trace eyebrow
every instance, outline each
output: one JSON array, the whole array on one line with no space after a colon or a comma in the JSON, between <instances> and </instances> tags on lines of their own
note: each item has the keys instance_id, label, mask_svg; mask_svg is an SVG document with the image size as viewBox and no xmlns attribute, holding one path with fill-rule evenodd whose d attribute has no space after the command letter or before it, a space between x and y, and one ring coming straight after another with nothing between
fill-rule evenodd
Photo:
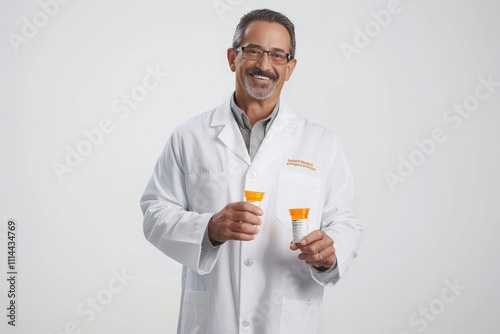
<instances>
[{"instance_id":1,"label":"eyebrow","mask_svg":"<svg viewBox=\"0 0 500 334\"><path fill-rule=\"evenodd\" d=\"M249 44L246 45L246 47L251 47L256 48L263 49L263 47L261 45L249 43ZM280 48L271 48L270 52L271 51L277 51L285 53L287 53L286 51Z\"/></svg>"}]
</instances>

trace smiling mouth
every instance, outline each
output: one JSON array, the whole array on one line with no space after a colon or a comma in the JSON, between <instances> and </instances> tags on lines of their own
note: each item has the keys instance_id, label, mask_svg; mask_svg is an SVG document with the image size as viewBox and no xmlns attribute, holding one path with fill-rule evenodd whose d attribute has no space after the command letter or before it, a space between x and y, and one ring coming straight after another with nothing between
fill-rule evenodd
<instances>
[{"instance_id":1,"label":"smiling mouth","mask_svg":"<svg viewBox=\"0 0 500 334\"><path fill-rule=\"evenodd\" d=\"M251 76L259 80L271 80L271 78L264 76L259 75L251 74Z\"/></svg>"},{"instance_id":2,"label":"smiling mouth","mask_svg":"<svg viewBox=\"0 0 500 334\"><path fill-rule=\"evenodd\" d=\"M250 68L245 71L246 76L247 75L252 76L255 80L262 81L275 81L279 78L276 74L258 69L259 68Z\"/></svg>"}]
</instances>

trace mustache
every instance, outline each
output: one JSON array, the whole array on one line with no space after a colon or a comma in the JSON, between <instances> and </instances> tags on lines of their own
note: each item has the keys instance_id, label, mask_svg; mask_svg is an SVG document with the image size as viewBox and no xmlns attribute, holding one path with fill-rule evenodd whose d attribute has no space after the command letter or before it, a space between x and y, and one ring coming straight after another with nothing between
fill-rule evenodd
<instances>
[{"instance_id":1,"label":"mustache","mask_svg":"<svg viewBox=\"0 0 500 334\"><path fill-rule=\"evenodd\" d=\"M255 75L267 77L273 80L274 80L278 79L278 75L270 72L264 71L261 70L255 67L253 68L249 68L245 70L245 74L248 75Z\"/></svg>"}]
</instances>

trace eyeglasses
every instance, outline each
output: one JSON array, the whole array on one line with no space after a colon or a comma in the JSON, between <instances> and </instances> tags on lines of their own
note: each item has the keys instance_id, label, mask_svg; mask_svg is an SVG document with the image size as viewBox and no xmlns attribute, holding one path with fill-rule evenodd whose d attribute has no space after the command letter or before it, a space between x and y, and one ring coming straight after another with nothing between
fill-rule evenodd
<instances>
[{"instance_id":1,"label":"eyeglasses","mask_svg":"<svg viewBox=\"0 0 500 334\"><path fill-rule=\"evenodd\" d=\"M242 51L243 58L248 60L257 61L261 59L264 53L267 53L269 58L270 62L279 65L284 65L288 63L291 59L291 55L287 53L278 51L273 51L263 50L258 48L252 47L240 47L233 49L238 52Z\"/></svg>"}]
</instances>

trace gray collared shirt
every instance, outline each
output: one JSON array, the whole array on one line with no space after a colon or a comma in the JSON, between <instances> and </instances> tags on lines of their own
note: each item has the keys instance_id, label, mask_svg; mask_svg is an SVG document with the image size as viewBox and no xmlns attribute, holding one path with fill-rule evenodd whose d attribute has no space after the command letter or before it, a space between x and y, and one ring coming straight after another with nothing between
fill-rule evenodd
<instances>
[{"instance_id":1,"label":"gray collared shirt","mask_svg":"<svg viewBox=\"0 0 500 334\"><path fill-rule=\"evenodd\" d=\"M271 126L278 112L279 108L279 100L278 102L269 116L264 119L260 120L255 123L253 127L251 126L248 118L244 111L237 106L235 102L235 98L233 93L231 100L231 108L233 115L235 118L243 138L248 152L252 161L259 148L264 138L266 133Z\"/></svg>"}]
</instances>

